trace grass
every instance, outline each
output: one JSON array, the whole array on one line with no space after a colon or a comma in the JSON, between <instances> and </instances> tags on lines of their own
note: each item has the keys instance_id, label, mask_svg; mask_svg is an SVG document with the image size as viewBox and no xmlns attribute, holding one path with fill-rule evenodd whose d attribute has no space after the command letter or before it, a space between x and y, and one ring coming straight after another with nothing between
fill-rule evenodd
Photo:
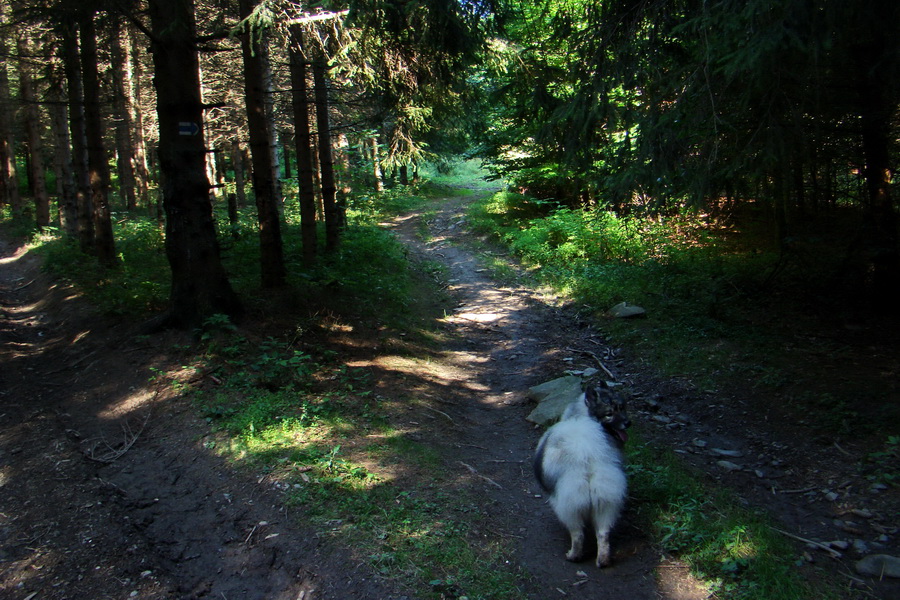
<instances>
[{"instance_id":1,"label":"grass","mask_svg":"<svg viewBox=\"0 0 900 600\"><path fill-rule=\"evenodd\" d=\"M677 556L689 564L694 574L719 598L800 600L813 597L825 599L841 597L821 584L814 590L798 573L793 549L782 536L774 531L764 513L752 510L740 504L728 490L701 484L702 477L684 465L674 454L641 442L636 435L630 441L628 470L632 503L639 520L653 531L658 544L664 552Z\"/></svg>"},{"instance_id":2,"label":"grass","mask_svg":"<svg viewBox=\"0 0 900 600\"><path fill-rule=\"evenodd\" d=\"M271 342L251 359L245 352L240 360L218 356L222 384L215 392L195 391L195 403L217 432L207 445L243 469L270 474L283 490L286 504L303 509L304 521L356 551L358 559L367 561L380 575L400 582L424 598L443 598L452 591L455 597L511 599L520 597L515 572L502 566L498 559L511 553L505 543L481 538L476 531L488 517L466 486L439 466L443 459L434 448L416 441L408 426L397 425L391 417L416 400L409 398L385 398L372 393L365 369L349 369L335 356L319 351L322 361L315 363L289 345ZM236 331L220 348L247 348Z\"/></svg>"}]
</instances>

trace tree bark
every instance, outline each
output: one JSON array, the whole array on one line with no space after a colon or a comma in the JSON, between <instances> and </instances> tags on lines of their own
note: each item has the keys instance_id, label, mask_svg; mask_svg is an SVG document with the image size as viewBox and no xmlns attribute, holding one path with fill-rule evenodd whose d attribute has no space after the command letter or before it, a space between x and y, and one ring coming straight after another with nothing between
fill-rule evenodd
<instances>
[{"instance_id":1,"label":"tree bark","mask_svg":"<svg viewBox=\"0 0 900 600\"><path fill-rule=\"evenodd\" d=\"M68 109L65 99L63 82L51 66L48 78L49 84L48 93L51 128L54 142L54 168L56 176L57 196L57 202L60 224L67 237L77 240L77 205L75 175L72 162L72 152L70 144Z\"/></svg>"},{"instance_id":2,"label":"tree bark","mask_svg":"<svg viewBox=\"0 0 900 600\"><path fill-rule=\"evenodd\" d=\"M314 85L314 94L318 139L318 150L322 195L322 200L326 231L325 248L328 253L336 251L339 245L342 223L336 203L336 193L330 125L325 57L319 54L312 60L312 66Z\"/></svg>"},{"instance_id":3,"label":"tree bark","mask_svg":"<svg viewBox=\"0 0 900 600\"><path fill-rule=\"evenodd\" d=\"M63 61L68 91L69 121L72 149L72 162L75 175L75 186L77 213L76 228L81 252L93 253L94 243L94 232L88 164L83 94L83 87L78 47L77 28L74 17L61 24Z\"/></svg>"},{"instance_id":4,"label":"tree bark","mask_svg":"<svg viewBox=\"0 0 900 600\"><path fill-rule=\"evenodd\" d=\"M274 166L272 152L272 134L266 112L266 87L265 74L267 58L266 37L265 33L246 31L241 37L244 70L245 94L249 140L253 165L253 186L258 214L260 241L261 283L264 288L284 286L286 276L277 200L277 189L274 177ZM239 0L240 14L242 19L249 17L253 7L252 0ZM255 38L260 40L255 44Z\"/></svg>"},{"instance_id":5,"label":"tree bark","mask_svg":"<svg viewBox=\"0 0 900 600\"><path fill-rule=\"evenodd\" d=\"M99 90L100 86L94 18L95 14L91 9L83 12L80 21L81 60L84 89L85 122L89 167L89 175L95 235L95 249L99 262L106 267L114 267L118 261L115 250L109 201L110 186L110 175L108 158L104 143L105 128L100 109Z\"/></svg>"},{"instance_id":6,"label":"tree bark","mask_svg":"<svg viewBox=\"0 0 900 600\"><path fill-rule=\"evenodd\" d=\"M150 0L149 5L153 34L151 49L154 61L159 125L159 159L163 200L166 216L166 252L172 271L172 281L169 312L161 318L159 324L190 328L200 325L205 318L219 312L235 318L242 313L241 305L229 282L221 262L209 195L209 184L205 172L206 151L203 133L203 108L201 104L198 57L194 41L196 29L193 0Z\"/></svg>"},{"instance_id":7,"label":"tree bark","mask_svg":"<svg viewBox=\"0 0 900 600\"><path fill-rule=\"evenodd\" d=\"M236 136L231 143L231 159L234 172L234 180L238 206L242 207L246 206L247 202L245 186L245 174L243 154L241 149L239 140Z\"/></svg>"},{"instance_id":8,"label":"tree bark","mask_svg":"<svg viewBox=\"0 0 900 600\"><path fill-rule=\"evenodd\" d=\"M125 46L128 60L125 65L125 88L129 99L128 106L132 122L132 137L134 144L134 173L138 199L143 206L150 206L150 171L147 158L146 140L141 103L143 84L143 69L139 53L137 36L133 35L130 28L126 26L125 31L129 43Z\"/></svg>"},{"instance_id":9,"label":"tree bark","mask_svg":"<svg viewBox=\"0 0 900 600\"><path fill-rule=\"evenodd\" d=\"M308 266L315 262L317 250L317 232L313 158L311 148L311 134L309 112L309 99L307 77L307 64L303 46L302 31L298 25L293 27L290 48L290 66L295 147L296 147L303 262Z\"/></svg>"},{"instance_id":10,"label":"tree bark","mask_svg":"<svg viewBox=\"0 0 900 600\"><path fill-rule=\"evenodd\" d=\"M123 30L120 18L116 16L113 21L114 25L111 37L110 52L114 101L116 153L118 157L117 164L119 191L127 210L131 211L137 208L137 195L134 165L135 161L134 152L132 113L130 91L127 81L128 57L126 50L127 46L122 43Z\"/></svg>"},{"instance_id":11,"label":"tree bark","mask_svg":"<svg viewBox=\"0 0 900 600\"><path fill-rule=\"evenodd\" d=\"M382 192L384 188L383 177L379 147L378 136L374 135L371 139L371 149L373 165L374 187L376 192Z\"/></svg>"},{"instance_id":12,"label":"tree bark","mask_svg":"<svg viewBox=\"0 0 900 600\"><path fill-rule=\"evenodd\" d=\"M22 101L26 136L30 158L29 165L35 211L35 221L38 228L42 230L50 224L49 196L47 190L43 154L42 131L34 81L34 69L32 64L34 47L24 30L20 30L17 41L17 45L19 56L19 80L20 94Z\"/></svg>"},{"instance_id":13,"label":"tree bark","mask_svg":"<svg viewBox=\"0 0 900 600\"><path fill-rule=\"evenodd\" d=\"M23 211L22 199L19 190L16 169L16 163L14 135L10 110L2 109L0 113L0 206L9 205L14 215L20 215ZM7 107L12 105L10 95L7 67L8 62L8 51L5 40L0 39L0 91L0 103Z\"/></svg>"}]
</instances>

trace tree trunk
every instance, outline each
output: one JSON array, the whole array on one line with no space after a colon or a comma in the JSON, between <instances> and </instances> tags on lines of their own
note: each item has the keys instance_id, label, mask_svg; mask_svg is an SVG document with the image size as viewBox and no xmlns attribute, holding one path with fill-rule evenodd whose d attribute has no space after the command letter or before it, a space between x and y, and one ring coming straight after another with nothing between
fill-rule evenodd
<instances>
[{"instance_id":1,"label":"tree trunk","mask_svg":"<svg viewBox=\"0 0 900 600\"><path fill-rule=\"evenodd\" d=\"M43 155L42 130L34 83L34 70L32 65L34 46L26 36L26 32L20 29L17 41L17 45L19 57L19 80L20 94L23 106L25 131L30 158L29 165L35 211L35 219L37 227L42 230L50 224L49 196L47 190Z\"/></svg>"},{"instance_id":2,"label":"tree trunk","mask_svg":"<svg viewBox=\"0 0 900 600\"><path fill-rule=\"evenodd\" d=\"M118 261L115 250L109 202L110 182L109 164L103 138L105 131L100 109L98 62L93 10L87 10L82 13L80 21L80 30L82 73L84 89L85 123L89 165L89 175L95 234L95 250L101 264L107 267L114 267Z\"/></svg>"},{"instance_id":3,"label":"tree trunk","mask_svg":"<svg viewBox=\"0 0 900 600\"><path fill-rule=\"evenodd\" d=\"M205 174L206 152L203 133L203 109L201 101L197 51L194 43L196 27L193 0L150 0L149 5L153 34L151 50L154 59L159 127L159 160L163 201L166 214L166 252L172 271L172 281L169 312L161 318L160 324L184 327L196 327L212 314L223 313L232 317L240 316L242 309L222 266L209 195L209 183Z\"/></svg>"},{"instance_id":4,"label":"tree trunk","mask_svg":"<svg viewBox=\"0 0 900 600\"><path fill-rule=\"evenodd\" d=\"M851 52L855 66L854 73L861 78L856 87L861 128L862 148L865 159L864 175L866 196L866 230L864 234L866 269L870 277L871 298L876 309L895 311L900 295L900 242L898 230L898 217L891 191L891 147L897 136L892 127L892 118L896 113L900 99L895 82L891 80L900 72L900 61L896 56L896 24L900 14L900 7L894 2L873 4L854 14L862 20L856 23L860 33Z\"/></svg>"},{"instance_id":5,"label":"tree trunk","mask_svg":"<svg viewBox=\"0 0 900 600\"><path fill-rule=\"evenodd\" d=\"M291 179L293 175L292 173L291 158L291 150L287 135L281 135L282 145L283 161L282 166L284 179Z\"/></svg>"},{"instance_id":6,"label":"tree trunk","mask_svg":"<svg viewBox=\"0 0 900 600\"><path fill-rule=\"evenodd\" d=\"M130 91L127 82L128 57L122 41L123 30L120 17L114 16L110 47L111 69L113 88L113 106L115 117L115 134L119 191L127 210L131 211L137 208L137 195L134 166L134 144L132 138L133 127Z\"/></svg>"},{"instance_id":7,"label":"tree trunk","mask_svg":"<svg viewBox=\"0 0 900 600\"><path fill-rule=\"evenodd\" d=\"M258 213L260 240L261 285L268 288L284 285L286 273L280 227L272 151L272 134L266 112L266 99L265 62L267 62L266 34L247 30L242 36L241 40L244 68L245 96L251 153L253 164L253 185ZM241 19L249 17L253 7L252 0L240 0ZM253 43L260 37L259 44Z\"/></svg>"},{"instance_id":8,"label":"tree trunk","mask_svg":"<svg viewBox=\"0 0 900 600\"><path fill-rule=\"evenodd\" d=\"M51 65L48 77L49 85L48 91L49 107L51 118L51 129L54 142L54 168L56 176L57 196L57 202L60 224L67 237L77 239L77 206L75 176L72 163L72 153L70 143L68 111L64 95L63 83Z\"/></svg>"},{"instance_id":9,"label":"tree trunk","mask_svg":"<svg viewBox=\"0 0 900 600\"><path fill-rule=\"evenodd\" d=\"M126 26L125 30L129 43L126 47L130 49L125 71L126 83L125 89L130 100L128 104L132 122L132 137L134 144L134 174L138 197L141 205L150 206L150 171L148 163L141 100L143 87L143 68L140 58L137 36L133 35L130 28Z\"/></svg>"},{"instance_id":10,"label":"tree trunk","mask_svg":"<svg viewBox=\"0 0 900 600\"><path fill-rule=\"evenodd\" d=\"M0 113L0 206L9 205L14 215L20 215L23 211L22 199L19 191L16 164L14 134L11 116L11 111L3 109ZM0 39L0 82L0 103L5 107L12 106L10 95L7 67L9 54L5 39Z\"/></svg>"},{"instance_id":11,"label":"tree trunk","mask_svg":"<svg viewBox=\"0 0 900 600\"><path fill-rule=\"evenodd\" d=\"M371 138L371 148L373 165L374 185L376 192L382 192L384 188L383 179L383 175L381 167L381 161L377 134Z\"/></svg>"},{"instance_id":12,"label":"tree trunk","mask_svg":"<svg viewBox=\"0 0 900 600\"><path fill-rule=\"evenodd\" d=\"M294 25L290 47L290 67L292 94L292 105L295 131L294 135L297 158L297 169L301 223L302 251L304 264L311 265L315 260L317 249L317 234L313 155L311 149L311 136L309 112L309 101L307 77L307 65L303 47L302 30Z\"/></svg>"},{"instance_id":13,"label":"tree trunk","mask_svg":"<svg viewBox=\"0 0 900 600\"><path fill-rule=\"evenodd\" d=\"M234 172L235 189L237 197L237 202L239 207L246 207L247 201L245 187L245 174L243 154L241 149L239 140L236 136L231 143L231 159Z\"/></svg>"},{"instance_id":14,"label":"tree trunk","mask_svg":"<svg viewBox=\"0 0 900 600\"><path fill-rule=\"evenodd\" d=\"M866 164L864 171L867 195L867 229L866 242L871 264L872 299L877 308L894 311L900 295L900 248L898 244L898 219L891 192L891 174L890 156L892 107L886 102L884 90L878 89L873 84L862 96L862 141Z\"/></svg>"},{"instance_id":15,"label":"tree trunk","mask_svg":"<svg viewBox=\"0 0 900 600\"><path fill-rule=\"evenodd\" d=\"M80 249L86 253L93 253L94 243L94 231L88 165L82 78L80 66L76 24L74 18L62 23L62 39L63 61L66 76L69 110L69 123L72 147L72 162L75 175L75 183L77 214L76 226Z\"/></svg>"},{"instance_id":16,"label":"tree trunk","mask_svg":"<svg viewBox=\"0 0 900 600\"><path fill-rule=\"evenodd\" d=\"M342 220L339 214L335 199L336 193L329 117L328 96L326 77L326 64L324 56L318 54L312 62L318 141L319 166L321 179L322 199L326 233L326 252L335 252L339 244Z\"/></svg>"}]
</instances>

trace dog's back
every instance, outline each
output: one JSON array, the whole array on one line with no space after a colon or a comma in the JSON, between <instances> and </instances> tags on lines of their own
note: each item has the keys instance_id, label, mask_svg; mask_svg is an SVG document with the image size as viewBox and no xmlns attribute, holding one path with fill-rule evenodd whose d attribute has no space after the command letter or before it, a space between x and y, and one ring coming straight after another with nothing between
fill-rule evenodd
<instances>
[{"instance_id":1,"label":"dog's back","mask_svg":"<svg viewBox=\"0 0 900 600\"><path fill-rule=\"evenodd\" d=\"M589 389L584 398L570 407L564 414L562 420L548 430L539 442L534 461L535 474L542 488L550 494L550 503L560 521L567 527L572 538L572 545L565 558L577 561L583 555L584 529L592 525L598 542L597 566L605 566L609 561L608 533L617 519L625 500L627 488L620 450L602 420L597 420L598 393ZM603 410L611 415L616 411L611 405ZM622 429L628 425L626 417Z\"/></svg>"}]
</instances>

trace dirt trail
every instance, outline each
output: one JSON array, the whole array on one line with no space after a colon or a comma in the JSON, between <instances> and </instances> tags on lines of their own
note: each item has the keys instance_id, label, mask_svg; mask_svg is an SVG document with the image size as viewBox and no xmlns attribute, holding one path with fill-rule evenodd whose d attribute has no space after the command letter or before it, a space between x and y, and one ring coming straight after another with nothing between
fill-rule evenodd
<instances>
[{"instance_id":1,"label":"dirt trail","mask_svg":"<svg viewBox=\"0 0 900 600\"><path fill-rule=\"evenodd\" d=\"M615 370L615 352L575 312L550 297L520 285L497 285L469 247L457 243L465 230L464 211L472 196L439 201L425 209L394 221L395 231L416 257L445 264L448 289L458 307L444 320L461 341L446 348L441 359L417 366L441 391L442 407L452 419L457 438L453 451L459 459L451 468L476 471L475 482L492 504L491 514L502 529L494 533L518 540L517 560L532 577L522 582L532 599L563 597L572 598L692 599L707 598L707 594L690 576L684 566L668 563L661 567L659 554L640 531L631 526L627 512L612 538L614 565L601 571L588 562L570 563L562 558L568 547L568 533L555 519L532 474L530 459L540 431L524 419L532 407L525 404L528 387L562 375L567 370L598 365L577 350L586 350L602 357ZM429 239L424 242L418 234L422 215L428 215Z\"/></svg>"},{"instance_id":2,"label":"dirt trail","mask_svg":"<svg viewBox=\"0 0 900 600\"><path fill-rule=\"evenodd\" d=\"M269 481L245 478L204 449L201 438L208 426L197 420L191 407L171 391L149 384L154 368L166 371L179 368L177 345L191 342L175 332L151 338L136 338L130 325L96 317L72 291L39 273L37 258L0 241L0 573L0 598L27 600L62 599L70 600L192 598L280 600L317 599L400 599L406 596L390 589L390 583L375 579L349 552L323 542L286 513Z\"/></svg>"},{"instance_id":3,"label":"dirt trail","mask_svg":"<svg viewBox=\"0 0 900 600\"><path fill-rule=\"evenodd\" d=\"M284 509L270 481L236 473L203 446L206 427L172 388L158 388L150 381L155 369L172 372L180 363L178 345L190 342L175 332L150 338L136 338L129 324L98 317L67 289L38 273L37 258L0 243L0 598L39 599L210 598L401 600L409 593L378 577L350 551L320 538ZM836 522L845 506L869 510L872 516L853 525L870 541L882 527L896 545L896 497L866 495L846 453L855 451L798 438L795 432L759 428L738 397L727 401L677 382L656 380L629 365L573 310L524 287L497 285L459 238L464 236L463 209L472 198L454 198L395 221L393 227L414 256L446 264L449 290L458 305L442 324L459 334L433 361L378 355L357 360L427 384L441 411L422 432L424 437L450 448L448 467L469 478L488 508L493 530L484 534L516 541L516 560L530 576L521 584L531 598L609 598L690 600L707 596L680 564L660 564L659 554L626 513L612 540L615 565L600 572L590 563L566 563L567 533L558 525L532 477L529 459L540 432L525 421L527 388L571 369L597 365L582 350L593 352L642 399L632 415L644 434L683 453L685 459L708 472L710 479L735 487L748 503L773 509L789 530L814 539L839 539ZM741 449L747 469L723 473L714 457L692 443L700 437L712 447ZM432 237L425 243L415 233L426 213ZM831 479L841 502L826 502L821 498ZM871 588L875 597L890 598L897 588ZM809 487L814 497L774 492Z\"/></svg>"}]
</instances>

